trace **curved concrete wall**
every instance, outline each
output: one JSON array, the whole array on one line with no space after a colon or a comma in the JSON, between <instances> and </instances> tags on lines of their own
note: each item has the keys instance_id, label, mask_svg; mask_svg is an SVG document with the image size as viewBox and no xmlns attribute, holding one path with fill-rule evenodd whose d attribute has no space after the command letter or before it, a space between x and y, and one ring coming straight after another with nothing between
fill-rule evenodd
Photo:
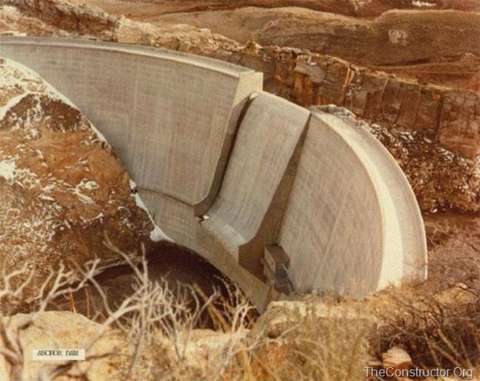
<instances>
[{"instance_id":1,"label":"curved concrete wall","mask_svg":"<svg viewBox=\"0 0 480 381\"><path fill-rule=\"evenodd\" d=\"M282 216L291 187L292 177L286 176L288 170L292 170L293 163L310 115L308 111L271 94L257 94L249 106L238 133L233 151L231 155L221 190L213 206L208 212L209 219L202 224L205 228L224 242L226 248L238 261L242 266L254 273L262 273L260 260L265 245L274 243L279 230Z\"/></svg>"},{"instance_id":2,"label":"curved concrete wall","mask_svg":"<svg viewBox=\"0 0 480 381\"><path fill-rule=\"evenodd\" d=\"M262 78L260 74L248 69L207 59L193 59L189 55L175 54L163 50L76 41L32 39L6 39L0 46L0 54L21 62L39 73L62 93L75 103L103 133L115 148L140 187L160 192L192 205L200 203L207 199L214 183L217 166L225 165L238 118L245 102L252 91L261 89Z\"/></svg>"},{"instance_id":3,"label":"curved concrete wall","mask_svg":"<svg viewBox=\"0 0 480 381\"><path fill-rule=\"evenodd\" d=\"M350 120L324 113L314 113L310 124L296 178L280 234L279 243L290 256L292 280L296 290L303 291L318 289L356 296L363 296L372 291L403 280L412 280L426 276L425 255L426 247L420 212L417 207L415 197L404 176L383 146L363 128L349 124Z\"/></svg>"},{"instance_id":4,"label":"curved concrete wall","mask_svg":"<svg viewBox=\"0 0 480 381\"><path fill-rule=\"evenodd\" d=\"M282 99L261 91L261 75L250 70L212 60L150 48L63 40L3 38L0 42L0 54L30 66L72 100L106 136L117 150L139 186L141 195L164 231L179 243L196 251L238 283L260 308L288 284L301 292L313 289L329 290L360 296L405 279L423 279L426 275L426 248L423 224L415 198L402 172L384 148L365 131L355 127L350 121L328 114L311 113Z\"/></svg>"}]
</instances>

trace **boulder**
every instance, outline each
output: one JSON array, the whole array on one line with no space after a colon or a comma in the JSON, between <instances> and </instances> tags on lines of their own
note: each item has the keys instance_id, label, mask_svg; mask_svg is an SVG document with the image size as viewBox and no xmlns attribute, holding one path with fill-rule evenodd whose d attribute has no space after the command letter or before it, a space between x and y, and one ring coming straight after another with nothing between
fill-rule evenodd
<instances>
[{"instance_id":1,"label":"boulder","mask_svg":"<svg viewBox=\"0 0 480 381\"><path fill-rule=\"evenodd\" d=\"M5 381L50 379L61 380L74 380L78 377L91 381L98 381L110 379L116 380L121 378L123 356L129 351L128 341L118 332L91 321L81 315L68 312L51 311L35 315L19 314L9 318L3 318L2 323L7 327L9 335L17 341L19 351L15 351L13 358L0 357L0 379ZM45 360L41 360L37 353L49 350L77 350L84 351L84 355L72 361L45 356ZM17 363L14 359L21 360ZM56 373L61 377L55 377ZM27 321L28 325L24 326Z\"/></svg>"},{"instance_id":2,"label":"boulder","mask_svg":"<svg viewBox=\"0 0 480 381\"><path fill-rule=\"evenodd\" d=\"M391 372L398 370L410 369L413 365L412 360L409 354L403 349L399 347L393 347L382 355L383 367Z\"/></svg>"},{"instance_id":3,"label":"boulder","mask_svg":"<svg viewBox=\"0 0 480 381\"><path fill-rule=\"evenodd\" d=\"M25 267L34 272L33 285L42 283L51 271L62 262L71 270L75 266L81 266L94 258L100 258L104 266L121 262L122 258L104 244L105 236L109 237L115 247L126 253L139 253L143 244L148 249L156 241L166 238L160 229L156 227L136 192L134 183L106 140L76 107L34 72L12 61L3 59L0 65L0 271L10 272Z\"/></svg>"},{"instance_id":4,"label":"boulder","mask_svg":"<svg viewBox=\"0 0 480 381\"><path fill-rule=\"evenodd\" d=\"M69 381L81 380L90 381L121 380L132 380L153 381L162 379L207 380L219 373L231 358L226 357L230 351L233 357L239 348L245 349L242 344L247 334L246 330L224 333L207 330L193 330L177 327L176 336L168 338L158 331L153 331L149 341L144 336L141 347L136 347L136 339L122 331L94 322L79 314L70 312L51 311L33 314L19 314L0 320L0 348L9 350L16 349L1 342L6 332L17 344L17 349L11 357L0 354L0 381L34 380ZM69 357L70 361L49 355L38 357L39 351L61 350L63 355L68 350L82 350L82 356ZM132 364L137 349L139 355L132 368ZM6 325L7 331L1 328Z\"/></svg>"}]
</instances>

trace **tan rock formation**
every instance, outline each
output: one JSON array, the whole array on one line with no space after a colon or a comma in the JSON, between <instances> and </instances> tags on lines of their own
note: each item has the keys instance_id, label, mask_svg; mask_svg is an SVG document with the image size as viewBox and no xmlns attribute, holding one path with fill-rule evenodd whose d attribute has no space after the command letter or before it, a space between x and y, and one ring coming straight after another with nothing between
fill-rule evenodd
<instances>
[{"instance_id":1,"label":"tan rock formation","mask_svg":"<svg viewBox=\"0 0 480 381\"><path fill-rule=\"evenodd\" d=\"M22 13L18 8L12 6L0 5L0 33L7 35L14 35L21 36L33 33L40 36L45 35L51 35L57 32L57 28L51 25L47 25L42 21L35 17L29 17Z\"/></svg>"},{"instance_id":2,"label":"tan rock formation","mask_svg":"<svg viewBox=\"0 0 480 381\"><path fill-rule=\"evenodd\" d=\"M359 125L371 132L389 151L404 171L415 193L421 208L424 212L435 212L451 210L459 210L475 212L480 210L478 195L480 191L480 174L478 170L479 158L469 159L446 149L434 138L429 130L420 130L406 131L396 127L390 128L377 124L370 124L350 113L345 113L345 109L337 109L333 107L320 107L320 109L326 108L331 112L350 120L354 120Z\"/></svg>"},{"instance_id":3,"label":"tan rock formation","mask_svg":"<svg viewBox=\"0 0 480 381\"><path fill-rule=\"evenodd\" d=\"M141 244L150 245L152 240L162 239L161 231L153 225L139 198L131 189L132 184L126 171L112 151L110 146L91 124L75 107L32 71L11 61L2 60L0 65L0 195L0 247L1 269L8 272L28 264L28 269L33 270L35 282L43 282L51 270L61 263L81 265L95 257L101 258L104 264L123 260L104 246L104 234L108 235L116 246L125 252L139 252Z\"/></svg>"},{"instance_id":4,"label":"tan rock formation","mask_svg":"<svg viewBox=\"0 0 480 381\"><path fill-rule=\"evenodd\" d=\"M388 11L372 21L349 17L351 18L320 12L303 12L286 9L284 12L271 17L271 21L258 31L255 40L266 46L270 45L289 46L335 56L361 65L407 65L413 63L427 63L447 61L447 57L457 57L467 53L480 55L480 45L477 37L480 17L478 13L452 11ZM270 12L279 12L277 9Z\"/></svg>"},{"instance_id":5,"label":"tan rock formation","mask_svg":"<svg viewBox=\"0 0 480 381\"><path fill-rule=\"evenodd\" d=\"M396 370L403 369L408 369L412 367L412 360L409 354L403 349L399 347L392 347L386 352L382 355L383 363L384 368L388 370L393 374Z\"/></svg>"},{"instance_id":6,"label":"tan rock formation","mask_svg":"<svg viewBox=\"0 0 480 381\"><path fill-rule=\"evenodd\" d=\"M158 331L152 332L150 341L142 346L134 368L130 368L134 355L134 342L125 332L93 322L81 315L69 312L50 311L37 314L20 314L7 318L2 318L0 325L1 332L8 332L17 346L13 356L4 356L0 353L0 379L4 381L33 380L47 379L53 381L73 381L81 379L87 381L101 381L140 380L145 381L168 380L209 380L213 375L217 376L222 368L232 360L228 356L236 356L226 352L238 349L247 335L247 330L240 329L230 333L215 332L210 330L179 330L175 339L169 338ZM48 359L43 361L32 355L41 350L84 350L84 360L69 361ZM5 345L0 336L1 349L12 349L10 345ZM17 354L23 355L23 361L16 362Z\"/></svg>"},{"instance_id":7,"label":"tan rock formation","mask_svg":"<svg viewBox=\"0 0 480 381\"><path fill-rule=\"evenodd\" d=\"M311 10L334 13L348 16L367 17L378 16L390 9L412 9L423 10L442 9L479 10L479 3L475 0L428 0L424 1L410 0L290 0L184 0L180 1L162 0L140 0L134 3L124 0L88 0L88 4L93 4L112 14L128 14L135 19L154 18L159 15L177 15L181 17L193 13L197 15L212 12L218 12L224 10L236 10L248 7L256 7L265 9L287 7L296 7ZM87 0L68 0L76 4L85 4ZM137 3L142 4L140 8Z\"/></svg>"},{"instance_id":8,"label":"tan rock formation","mask_svg":"<svg viewBox=\"0 0 480 381\"><path fill-rule=\"evenodd\" d=\"M112 29L116 21L116 17L113 17L97 9L92 9L91 7L75 6L67 1L57 0L3 0L1 5L14 6L27 16L37 18L47 25L55 26L56 29L77 33L81 35L89 35L104 39L111 38Z\"/></svg>"},{"instance_id":9,"label":"tan rock formation","mask_svg":"<svg viewBox=\"0 0 480 381\"><path fill-rule=\"evenodd\" d=\"M80 315L69 312L60 312L46 312L35 317L34 321L25 326L25 322L32 320L32 315L20 314L10 318L3 318L2 322L8 331L18 342L19 350L23 355L23 361L17 363L12 359L0 357L0 376L2 380L10 381L23 380L36 380L46 377L51 380L74 380L79 375L90 381L97 381L109 379L119 380L121 375L122 353L128 352L127 342L119 333L112 330L106 330L99 324L95 323ZM81 362L74 361L69 365L68 361L56 360L39 361L32 355L41 350L78 350L85 350L85 361ZM64 374L59 377L55 376L55 368L65 366ZM9 346L2 346L4 349Z\"/></svg>"}]
</instances>

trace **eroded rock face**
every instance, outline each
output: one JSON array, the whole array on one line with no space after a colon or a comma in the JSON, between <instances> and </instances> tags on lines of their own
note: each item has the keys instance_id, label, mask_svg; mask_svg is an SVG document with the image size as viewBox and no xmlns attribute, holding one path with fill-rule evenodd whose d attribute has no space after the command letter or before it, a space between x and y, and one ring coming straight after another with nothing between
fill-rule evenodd
<instances>
[{"instance_id":1,"label":"eroded rock face","mask_svg":"<svg viewBox=\"0 0 480 381\"><path fill-rule=\"evenodd\" d=\"M34 271L36 281L40 282L61 262L82 264L95 257L101 258L104 264L121 260L102 243L107 234L115 246L126 253L139 252L141 244L151 245L152 241L164 238L160 230L154 225L139 198L132 190L133 184L124 168L110 146L87 119L69 101L58 93L35 73L24 67L9 60L0 60L0 255L2 267L8 271L22 267L26 263Z\"/></svg>"},{"instance_id":2,"label":"eroded rock face","mask_svg":"<svg viewBox=\"0 0 480 381\"><path fill-rule=\"evenodd\" d=\"M361 128L365 128L379 140L396 160L404 172L417 198L419 205L423 212L432 213L451 211L476 212L480 211L480 156L469 158L445 148L428 129L407 131L397 127L386 127L385 125L367 122L346 109L332 106L322 106L319 110L326 110L342 118L352 121Z\"/></svg>"},{"instance_id":3,"label":"eroded rock face","mask_svg":"<svg viewBox=\"0 0 480 381\"><path fill-rule=\"evenodd\" d=\"M393 129L389 130L378 125L373 125L370 130L390 152L395 158L406 174L423 211L433 213L451 210L459 211L476 212L480 211L480 166L479 157L468 159L443 147L428 135L421 131L406 132Z\"/></svg>"},{"instance_id":4,"label":"eroded rock face","mask_svg":"<svg viewBox=\"0 0 480 381\"><path fill-rule=\"evenodd\" d=\"M67 1L57 0L4 0L1 4L17 7L24 15L37 18L47 25L53 26L57 29L85 35L94 35L100 38L107 39L111 38L112 29L117 19L108 15L98 10L88 7L80 6L76 7Z\"/></svg>"},{"instance_id":5,"label":"eroded rock face","mask_svg":"<svg viewBox=\"0 0 480 381\"><path fill-rule=\"evenodd\" d=\"M38 36L55 34L57 29L53 26L45 24L45 23L37 18L28 16L24 14L17 8L13 6L3 5L0 8L0 33L5 35L24 36L28 34L33 33Z\"/></svg>"}]
</instances>

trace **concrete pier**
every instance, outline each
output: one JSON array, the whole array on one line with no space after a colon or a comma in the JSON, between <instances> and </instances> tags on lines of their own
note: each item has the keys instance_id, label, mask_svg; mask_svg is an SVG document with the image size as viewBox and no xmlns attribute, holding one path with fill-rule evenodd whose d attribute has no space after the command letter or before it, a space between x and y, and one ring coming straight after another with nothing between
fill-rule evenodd
<instances>
[{"instance_id":1,"label":"concrete pier","mask_svg":"<svg viewBox=\"0 0 480 381\"><path fill-rule=\"evenodd\" d=\"M262 91L262 75L252 70L209 59L158 49L76 40L21 38L0 38L0 55L17 61L33 69L74 102L109 140L137 182L141 194L162 230L179 243L194 250L235 281L260 308L279 294L274 283L264 275L264 255L266 246L288 258L286 272L294 290L302 292L314 290L329 291L360 297L391 284L425 278L427 257L424 226L415 197L405 177L392 157L369 133L347 119L321 112L312 112Z\"/></svg>"}]
</instances>

